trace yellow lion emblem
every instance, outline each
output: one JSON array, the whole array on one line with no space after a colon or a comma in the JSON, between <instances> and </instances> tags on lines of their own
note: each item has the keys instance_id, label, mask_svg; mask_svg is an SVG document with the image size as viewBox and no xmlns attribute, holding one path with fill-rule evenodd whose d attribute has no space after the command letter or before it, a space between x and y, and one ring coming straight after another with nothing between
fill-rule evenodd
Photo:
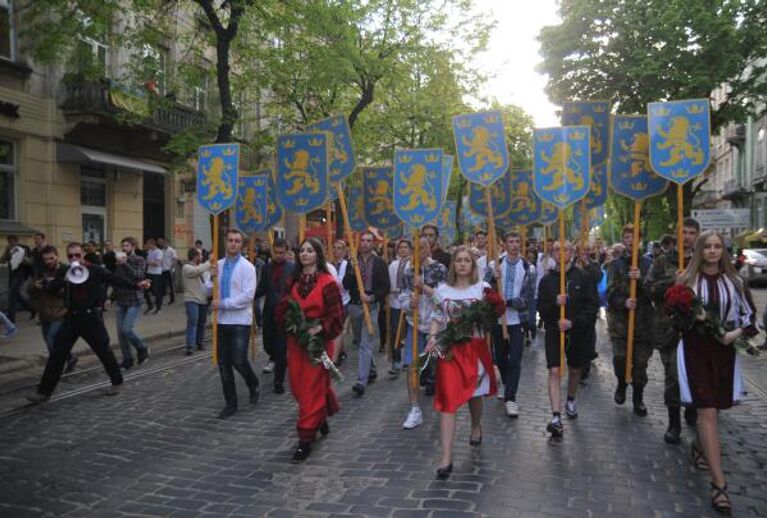
<instances>
[{"instance_id":1,"label":"yellow lion emblem","mask_svg":"<svg viewBox=\"0 0 767 518\"><path fill-rule=\"evenodd\" d=\"M659 163L664 167L673 166L685 158L691 159L694 165L699 165L703 163L704 153L700 146L700 142L692 130L699 129L695 126L691 126L689 119L685 117L672 117L670 128L668 132L664 132L659 125L657 131L665 140L657 146L658 150L663 150L670 149L670 154L669 159Z\"/></svg>"},{"instance_id":2,"label":"yellow lion emblem","mask_svg":"<svg viewBox=\"0 0 767 518\"><path fill-rule=\"evenodd\" d=\"M521 212L529 208L531 210L535 210L535 201L529 196L529 191L530 185L526 182L520 182L517 187L516 194L512 197L511 204L511 212L514 213Z\"/></svg>"},{"instance_id":3,"label":"yellow lion emblem","mask_svg":"<svg viewBox=\"0 0 767 518\"><path fill-rule=\"evenodd\" d=\"M626 152L630 153L631 164L630 177L636 177L647 171L651 171L649 155L649 137L647 133L641 132L635 133L631 144L628 146L624 140L620 141L621 148Z\"/></svg>"},{"instance_id":4,"label":"yellow lion emblem","mask_svg":"<svg viewBox=\"0 0 767 518\"><path fill-rule=\"evenodd\" d=\"M434 195L433 188L427 181L427 170L425 166L421 164L413 164L409 178L405 178L404 173L401 173L401 179L405 185L399 191L402 196L410 196L408 204L401 209L404 211L411 211L421 205L425 206L428 210L432 210L436 209L436 199Z\"/></svg>"},{"instance_id":5,"label":"yellow lion emblem","mask_svg":"<svg viewBox=\"0 0 767 518\"><path fill-rule=\"evenodd\" d=\"M371 214L384 214L391 213L392 209L392 200L389 191L389 184L384 180L378 180L376 183L368 188L369 200L369 205L372 207Z\"/></svg>"},{"instance_id":6,"label":"yellow lion emblem","mask_svg":"<svg viewBox=\"0 0 767 518\"><path fill-rule=\"evenodd\" d=\"M285 158L285 166L289 169L284 176L285 180L292 181L292 186L286 190L286 194L290 195L294 195L300 192L306 187L312 195L319 193L320 188L319 179L312 175L309 170L312 166L309 152L305 150L297 150L294 155L293 162Z\"/></svg>"},{"instance_id":7,"label":"yellow lion emblem","mask_svg":"<svg viewBox=\"0 0 767 518\"><path fill-rule=\"evenodd\" d=\"M589 115L584 115L581 119L580 123L583 125L586 125L590 127L591 139L590 143L591 145L591 150L593 154L602 154L603 144L601 137L601 133L598 128L597 124L595 122L594 118Z\"/></svg>"},{"instance_id":8,"label":"yellow lion emblem","mask_svg":"<svg viewBox=\"0 0 767 518\"><path fill-rule=\"evenodd\" d=\"M258 212L255 208L256 198L256 193L254 188L247 188L245 194L245 196L240 198L241 206L241 210L244 215L243 224L252 221L258 224L263 223L263 215Z\"/></svg>"},{"instance_id":9,"label":"yellow lion emblem","mask_svg":"<svg viewBox=\"0 0 767 518\"><path fill-rule=\"evenodd\" d=\"M569 162L572 155L572 150L569 144L565 142L556 142L553 147L551 157L547 156L545 151L541 150L541 158L548 165L539 172L546 176L553 175L553 181L547 186L543 187L544 190L551 191L556 191L561 189L570 183L575 190L581 190L584 186L584 180L580 172L569 167Z\"/></svg>"},{"instance_id":10,"label":"yellow lion emblem","mask_svg":"<svg viewBox=\"0 0 767 518\"><path fill-rule=\"evenodd\" d=\"M488 129L484 127L478 127L473 129L471 140L463 136L463 142L469 149L464 154L465 158L475 158L475 165L468 170L474 172L481 170L489 163L499 168L503 166L503 158L501 153L494 151L490 146L490 134Z\"/></svg>"},{"instance_id":11,"label":"yellow lion emblem","mask_svg":"<svg viewBox=\"0 0 767 518\"><path fill-rule=\"evenodd\" d=\"M207 194L202 196L202 200L211 200L221 193L224 198L230 198L233 192L233 188L230 181L229 174L226 170L226 164L221 157L216 157L211 160L209 167L202 167L204 177L202 180L202 185L209 188Z\"/></svg>"}]
</instances>

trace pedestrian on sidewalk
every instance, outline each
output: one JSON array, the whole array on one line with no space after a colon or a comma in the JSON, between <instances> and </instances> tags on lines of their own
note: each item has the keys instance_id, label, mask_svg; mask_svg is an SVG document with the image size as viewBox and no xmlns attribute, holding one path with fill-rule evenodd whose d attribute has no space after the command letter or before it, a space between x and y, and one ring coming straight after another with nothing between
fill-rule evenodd
<instances>
[{"instance_id":1,"label":"pedestrian on sidewalk","mask_svg":"<svg viewBox=\"0 0 767 518\"><path fill-rule=\"evenodd\" d=\"M708 469L711 475L710 494L712 508L721 513L729 515L732 507L722 466L721 448L717 422L719 411L731 408L745 396L745 387L742 375L740 358L732 345L738 338L755 336L758 332L755 327L756 311L747 288L735 270L721 234L715 231L705 231L698 237L691 261L677 282L693 290L696 296L700 297L704 305L708 305L730 330L721 337L700 334L694 330L683 332L678 348L677 360L681 402L698 409L698 429L697 439L691 446L693 461L699 469Z\"/></svg>"},{"instance_id":2,"label":"pedestrian on sidewalk","mask_svg":"<svg viewBox=\"0 0 767 518\"><path fill-rule=\"evenodd\" d=\"M418 370L418 357L424 352L435 309L434 298L435 290L447 281L448 271L443 264L431 258L429 243L427 237L421 237L419 245L420 272L416 275L411 261L406 262L402 287L399 293L399 304L406 316L407 328L404 346L402 350L402 367L408 369L408 375L405 379L409 398L410 409L402 426L406 429L412 429L423 423L423 416L419 404L419 386L412 383L413 376L424 376L427 395L433 395L435 391L434 369L427 369L421 374ZM415 332L417 337L418 356L413 357L413 342ZM414 326L413 311L418 307L418 327ZM416 288L421 292L416 302L414 294Z\"/></svg>"},{"instance_id":3,"label":"pedestrian on sidewalk","mask_svg":"<svg viewBox=\"0 0 767 518\"><path fill-rule=\"evenodd\" d=\"M579 248L575 262L575 266L587 273L591 281L596 286L598 297L599 295L599 284L602 278L603 273L598 263L593 256L591 247L588 244ZM596 321L599 314L598 310L593 322L587 327L589 350L588 352L589 362L582 368L580 380L582 384L589 376L593 360L595 360L598 356L596 349L597 334L596 329Z\"/></svg>"},{"instance_id":4,"label":"pedestrian on sidewalk","mask_svg":"<svg viewBox=\"0 0 767 518\"><path fill-rule=\"evenodd\" d=\"M118 339L123 357L121 367L125 370L131 369L134 363L131 346L136 349L138 366L142 364L149 358L149 347L145 342L135 331L135 324L141 311L142 301L142 295L141 290L116 286L113 290L112 297L117 307L116 323L118 335ZM135 253L138 242L134 237L127 237L121 240L122 253L115 253L116 267L114 275L130 283L137 283L146 279L146 261Z\"/></svg>"},{"instance_id":5,"label":"pedestrian on sidewalk","mask_svg":"<svg viewBox=\"0 0 767 518\"><path fill-rule=\"evenodd\" d=\"M666 312L665 293L674 283L677 275L681 273L678 269L678 251L669 243L669 249L655 260L644 281L644 285L655 305L654 318L652 326L654 330L655 346L659 351L664 371L664 402L668 410L669 423L663 440L669 444L678 444L681 440L681 406L677 367L677 352L680 336L679 332L674 329ZM695 243L700 233L700 226L697 220L686 217L683 222L683 240L682 247L685 265L689 265L692 257ZM684 413L686 422L691 426L696 426L697 414L695 407L686 407Z\"/></svg>"},{"instance_id":6,"label":"pedestrian on sidewalk","mask_svg":"<svg viewBox=\"0 0 767 518\"><path fill-rule=\"evenodd\" d=\"M152 294L156 297L153 305L150 300L145 314L154 309L153 314L158 314L161 310L165 290L162 272L163 256L163 252L158 248L155 240L150 238L146 241L147 256L146 260L147 266L147 278L151 281L152 287Z\"/></svg>"},{"instance_id":7,"label":"pedestrian on sidewalk","mask_svg":"<svg viewBox=\"0 0 767 518\"><path fill-rule=\"evenodd\" d=\"M25 310L30 312L30 320L35 318L36 314L35 310L28 302L21 293L24 283L29 276L30 270L32 267L32 259L30 250L19 243L18 237L14 235L10 235L6 237L7 243L7 247L0 261L0 263L8 263L8 306L7 317L11 322L15 324L17 306Z\"/></svg>"},{"instance_id":8,"label":"pedestrian on sidewalk","mask_svg":"<svg viewBox=\"0 0 767 518\"><path fill-rule=\"evenodd\" d=\"M449 357L437 359L434 407L440 414L441 460L436 473L438 479L447 479L453 470L452 453L455 430L455 415L458 409L468 402L471 420L470 446L480 446L482 439L481 419L483 407L482 397L492 397L497 390L493 369L493 362L486 338L476 328L470 341L453 344L449 351ZM437 334L447 326L448 322L454 320L469 306L482 300L489 285L479 279L477 263L469 247L459 246L452 257L447 282L438 286L434 292L435 305L426 352L437 353Z\"/></svg>"},{"instance_id":9,"label":"pedestrian on sidewalk","mask_svg":"<svg viewBox=\"0 0 767 518\"><path fill-rule=\"evenodd\" d=\"M521 372L521 367L524 345L523 325L526 324L529 314L528 309L533 305L535 281L531 266L520 254L521 238L519 233L511 231L504 236L506 255L497 261L491 261L488 265L485 281L500 293L507 305L506 314L499 319L492 333L495 362L499 369L504 387L504 398L505 410L508 417L516 419L519 415L519 408L516 400ZM507 327L508 339L503 338L503 325Z\"/></svg>"},{"instance_id":10,"label":"pedestrian on sidewalk","mask_svg":"<svg viewBox=\"0 0 767 518\"><path fill-rule=\"evenodd\" d=\"M293 271L287 296L282 299L276 312L276 319L283 328L285 324L285 315L289 301L297 302L306 320L316 320L321 323L308 330L309 335L322 337L328 355L333 362L338 358L333 341L343 330L343 312L341 292L335 279L328 270L321 242L315 238L307 238L301 244L298 257L300 263ZM297 336L291 333L287 336L288 366L291 390L299 406L297 426L298 442L292 458L292 462L301 462L309 456L312 444L318 431L324 436L329 433L328 418L339 410L339 405L331 385L330 372L322 365L314 364L305 347L300 344Z\"/></svg>"},{"instance_id":11,"label":"pedestrian on sidewalk","mask_svg":"<svg viewBox=\"0 0 767 518\"><path fill-rule=\"evenodd\" d=\"M406 239L400 239L396 246L397 257L388 267L391 290L389 296L389 304L391 313L389 332L391 336L392 348L392 363L389 373L395 377L399 374L401 367L401 356L402 352L401 347L402 336L400 336L400 343L396 343L399 324L402 307L399 301L400 290L404 287L404 271L412 252L412 243Z\"/></svg>"},{"instance_id":12,"label":"pedestrian on sidewalk","mask_svg":"<svg viewBox=\"0 0 767 518\"><path fill-rule=\"evenodd\" d=\"M643 400L643 392L648 380L647 375L647 366L653 352L653 320L654 316L652 302L649 293L645 290L641 280L646 277L651 266L650 260L644 256L640 257L640 268L631 268L631 258L634 229L632 223L623 226L622 239L625 249L622 255L614 258L608 269L608 287L607 291L609 332L613 351L613 367L617 382L614 399L618 405L624 405L626 398L626 369L629 311L635 310L635 322L631 380L632 378L632 399L634 413L641 417L646 416L648 412ZM630 280L636 280L636 298L630 298Z\"/></svg>"},{"instance_id":13,"label":"pedestrian on sidewalk","mask_svg":"<svg viewBox=\"0 0 767 518\"><path fill-rule=\"evenodd\" d=\"M198 248L190 248L187 255L189 262L182 266L182 275L184 279L184 296L187 319L186 332L186 354L191 355L195 347L202 352L204 348L205 329L209 303L205 285L210 277L210 261L202 262L202 255Z\"/></svg>"},{"instance_id":14,"label":"pedestrian on sidewalk","mask_svg":"<svg viewBox=\"0 0 767 518\"><path fill-rule=\"evenodd\" d=\"M348 310L355 341L359 345L358 370L358 378L352 389L359 396L363 396L367 384L375 380L377 376L374 360L376 325L379 305L389 293L390 288L388 272L388 267L383 259L374 254L373 250L375 241L373 233L367 230L360 233L358 255L355 259L358 263L363 285L359 290L355 273L353 268L348 268L343 279L343 287L349 290L350 298ZM365 323L362 302L368 304L370 318L375 330L371 333Z\"/></svg>"},{"instance_id":15,"label":"pedestrian on sidewalk","mask_svg":"<svg viewBox=\"0 0 767 518\"><path fill-rule=\"evenodd\" d=\"M279 238L274 241L273 248L273 259L263 267L261 280L256 291L256 298L264 296L263 313L264 317L263 338L263 346L269 357L269 361L262 371L266 374L274 372L273 391L277 394L284 394L284 384L287 366L287 338L282 327L277 322L275 318L275 310L279 302L289 290L289 281L292 277L296 267L295 263L286 260L287 256L288 244L286 240Z\"/></svg>"},{"instance_id":16,"label":"pedestrian on sidewalk","mask_svg":"<svg viewBox=\"0 0 767 518\"><path fill-rule=\"evenodd\" d=\"M564 367L561 363L560 332L565 332L565 349L568 372L567 395L565 409L567 417L571 419L577 418L576 395L582 369L591 359L591 352L589 334L597 315L599 304L596 286L589 274L574 266L572 260L573 252L572 245L566 241L563 250L558 240L552 247L552 257L557 259L556 266L545 275L539 286L539 311L544 321L546 362L549 373L548 380L548 390L552 413L552 419L545 429L555 437L562 436L564 429L561 418L561 378ZM566 295L560 295L560 261L563 253L566 270ZM560 320L560 309L565 306L565 318Z\"/></svg>"},{"instance_id":17,"label":"pedestrian on sidewalk","mask_svg":"<svg viewBox=\"0 0 767 518\"><path fill-rule=\"evenodd\" d=\"M333 264L338 274L339 279L341 279L341 284L340 288L342 296L344 325L343 328L346 327L348 311L348 305L350 301L349 290L343 287L343 283L347 270L351 266L348 260L348 244L342 239L337 239L333 245ZM348 357L344 349L343 337L344 335L343 331L335 340L336 353L338 357L336 365L339 369Z\"/></svg>"},{"instance_id":18,"label":"pedestrian on sidewalk","mask_svg":"<svg viewBox=\"0 0 767 518\"><path fill-rule=\"evenodd\" d=\"M45 233L40 232L36 232L33 237L34 243L34 247L31 251L32 258L34 265L34 270L32 275L36 276L45 269L43 258L43 251L47 245Z\"/></svg>"},{"instance_id":19,"label":"pedestrian on sidewalk","mask_svg":"<svg viewBox=\"0 0 767 518\"><path fill-rule=\"evenodd\" d=\"M9 339L16 335L18 331L16 325L8 318L4 312L0 311L0 324L2 324L5 332L0 337L4 339Z\"/></svg>"},{"instance_id":20,"label":"pedestrian on sidewalk","mask_svg":"<svg viewBox=\"0 0 767 518\"><path fill-rule=\"evenodd\" d=\"M238 407L238 401L234 376L234 369L244 378L249 390L249 400L252 405L257 404L260 396L259 381L248 359L248 350L253 319L253 302L256 291L256 278L255 267L241 254L245 236L238 229L230 229L226 235L226 256L215 266L211 265L210 270L211 276L219 276L218 293L212 303L214 309L218 309L217 338L217 347L218 367L226 404L219 414L220 419L227 419L235 413ZM213 287L212 279L206 282L206 289L212 291Z\"/></svg>"},{"instance_id":21,"label":"pedestrian on sidewalk","mask_svg":"<svg viewBox=\"0 0 767 518\"><path fill-rule=\"evenodd\" d=\"M162 274L163 288L162 294L163 298L167 289L169 295L169 300L168 305L175 303L175 295L174 274L178 259L175 249L163 238L158 238L157 243L158 248L162 251Z\"/></svg>"},{"instance_id":22,"label":"pedestrian on sidewalk","mask_svg":"<svg viewBox=\"0 0 767 518\"><path fill-rule=\"evenodd\" d=\"M29 293L39 311L42 335L50 356L52 354L55 341L57 335L63 325L67 310L66 303L62 294L45 291L44 286L59 277L64 275L68 267L59 262L57 249L49 244L40 249L40 257L42 269L38 270L33 281L29 286ZM72 372L78 360L76 356L70 353L65 365L65 373Z\"/></svg>"},{"instance_id":23,"label":"pedestrian on sidewalk","mask_svg":"<svg viewBox=\"0 0 767 518\"><path fill-rule=\"evenodd\" d=\"M42 285L48 293L63 293L68 310L61 328L55 339L53 351L46 364L44 372L36 392L26 398L33 403L41 403L47 401L53 393L60 378L67 359L77 339L82 337L98 357L110 378L112 385L107 394L114 395L118 393L124 380L116 359L109 345L109 335L104 324L102 313L102 291L107 284L131 289L147 289L151 283L146 280L136 283L110 273L102 265L92 265L84 261L84 249L80 243L72 242L67 247L67 257L70 262L70 269L77 266L85 268L88 277L78 284L69 279L66 272L62 272L53 280Z\"/></svg>"}]
</instances>

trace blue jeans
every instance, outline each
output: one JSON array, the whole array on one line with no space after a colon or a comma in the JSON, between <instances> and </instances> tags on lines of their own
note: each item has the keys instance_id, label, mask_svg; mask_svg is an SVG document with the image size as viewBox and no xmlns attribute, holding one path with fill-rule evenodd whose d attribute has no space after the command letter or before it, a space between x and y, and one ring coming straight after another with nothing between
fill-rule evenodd
<instances>
[{"instance_id":1,"label":"blue jeans","mask_svg":"<svg viewBox=\"0 0 767 518\"><path fill-rule=\"evenodd\" d=\"M226 405L236 409L238 404L234 375L236 369L244 379L251 393L259 388L259 381L248 359L249 340L251 331L251 325L241 325L219 324L217 330L218 364Z\"/></svg>"},{"instance_id":2,"label":"blue jeans","mask_svg":"<svg viewBox=\"0 0 767 518\"><path fill-rule=\"evenodd\" d=\"M359 383L366 385L369 379L370 370L375 367L373 354L376 341L376 337L378 312L378 304L369 304L371 321L373 322L374 333L370 333L365 322L362 305L352 304L348 304L348 310L355 338L359 337L358 345L359 349L358 378Z\"/></svg>"},{"instance_id":3,"label":"blue jeans","mask_svg":"<svg viewBox=\"0 0 767 518\"><path fill-rule=\"evenodd\" d=\"M4 326L6 334L11 332L12 331L16 328L15 324L1 311L0 312L0 323Z\"/></svg>"},{"instance_id":4,"label":"blue jeans","mask_svg":"<svg viewBox=\"0 0 767 518\"><path fill-rule=\"evenodd\" d=\"M202 305L195 302L185 301L187 319L186 334L186 346L188 350L192 350L195 346L202 349L205 335L205 328L208 308L208 304Z\"/></svg>"},{"instance_id":5,"label":"blue jeans","mask_svg":"<svg viewBox=\"0 0 767 518\"><path fill-rule=\"evenodd\" d=\"M56 335L62 327L64 320L57 320L46 322L41 322L41 328L43 337L50 355L52 351L55 340Z\"/></svg>"},{"instance_id":6,"label":"blue jeans","mask_svg":"<svg viewBox=\"0 0 767 518\"><path fill-rule=\"evenodd\" d=\"M137 351L146 350L147 346L144 342L142 338L138 336L134 330L134 326L141 309L141 304L137 304L132 306L117 305L116 322L118 335L118 339L123 358L123 363L133 363L131 346L135 347Z\"/></svg>"},{"instance_id":7,"label":"blue jeans","mask_svg":"<svg viewBox=\"0 0 767 518\"><path fill-rule=\"evenodd\" d=\"M501 325L494 326L492 334L494 347L495 362L499 369L504 387L504 401L515 401L521 373L521 364L524 345L523 344L523 333L521 324L507 326L508 332L508 340L503 340Z\"/></svg>"}]
</instances>

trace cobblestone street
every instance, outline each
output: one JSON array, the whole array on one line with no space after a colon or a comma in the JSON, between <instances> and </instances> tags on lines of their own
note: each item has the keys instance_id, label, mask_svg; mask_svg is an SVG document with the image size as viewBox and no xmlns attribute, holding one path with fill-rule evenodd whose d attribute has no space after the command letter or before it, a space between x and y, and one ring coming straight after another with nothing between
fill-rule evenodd
<instances>
[{"instance_id":1,"label":"cobblestone street","mask_svg":"<svg viewBox=\"0 0 767 518\"><path fill-rule=\"evenodd\" d=\"M313 516L632 516L713 516L708 497L708 474L696 471L690 462L689 446L694 432L686 427L680 446L665 445L662 436L667 422L660 381L661 366L656 353L651 364L651 381L646 393L650 416L641 419L632 413L630 402L620 408L612 402L614 382L604 327L600 320L600 355L588 383L580 389L578 420L566 421L564 439L552 441L544 431L549 413L543 350L526 348L519 396L521 418L510 421L498 400L486 400L481 448L469 447L468 409L459 411L453 474L445 483L434 478L438 454L439 419L424 396L425 423L416 430L401 429L407 409L404 379L390 380L379 365L380 379L359 399L351 391L356 369L355 354L343 368L347 379L339 389L342 411L330 420L331 435L316 442L311 458L301 466L288 463L295 441L296 407L290 394L271 394L271 376L259 373L266 356L260 353L256 362L264 394L256 408L243 405L234 417L226 421L215 418L223 403L218 375L206 357L131 381L117 398L108 398L95 391L5 417L0 425L0 515L7 516ZM753 390L744 404L721 415L724 461L736 516L767 515L767 399L761 390ZM241 401L247 391L239 385Z\"/></svg>"}]
</instances>

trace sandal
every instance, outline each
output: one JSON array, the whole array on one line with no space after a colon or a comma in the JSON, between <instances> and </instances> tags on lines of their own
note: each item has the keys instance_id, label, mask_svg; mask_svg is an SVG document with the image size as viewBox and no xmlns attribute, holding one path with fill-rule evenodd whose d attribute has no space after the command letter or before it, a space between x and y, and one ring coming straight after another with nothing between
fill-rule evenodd
<instances>
[{"instance_id":1,"label":"sandal","mask_svg":"<svg viewBox=\"0 0 767 518\"><path fill-rule=\"evenodd\" d=\"M470 446L474 446L475 447L481 445L482 439L482 432L480 427L480 432L478 437L476 438L472 437L471 433L470 435L469 442Z\"/></svg>"},{"instance_id":2,"label":"sandal","mask_svg":"<svg viewBox=\"0 0 767 518\"><path fill-rule=\"evenodd\" d=\"M692 462L695 467L700 470L709 470L709 465L702 450L697 446L696 442L692 442L691 449Z\"/></svg>"},{"instance_id":3,"label":"sandal","mask_svg":"<svg viewBox=\"0 0 767 518\"><path fill-rule=\"evenodd\" d=\"M717 486L714 482L710 483L712 493L711 498L711 504L714 510L723 515L729 516L731 514L732 506L727 490L727 486L726 484L722 487Z\"/></svg>"}]
</instances>

